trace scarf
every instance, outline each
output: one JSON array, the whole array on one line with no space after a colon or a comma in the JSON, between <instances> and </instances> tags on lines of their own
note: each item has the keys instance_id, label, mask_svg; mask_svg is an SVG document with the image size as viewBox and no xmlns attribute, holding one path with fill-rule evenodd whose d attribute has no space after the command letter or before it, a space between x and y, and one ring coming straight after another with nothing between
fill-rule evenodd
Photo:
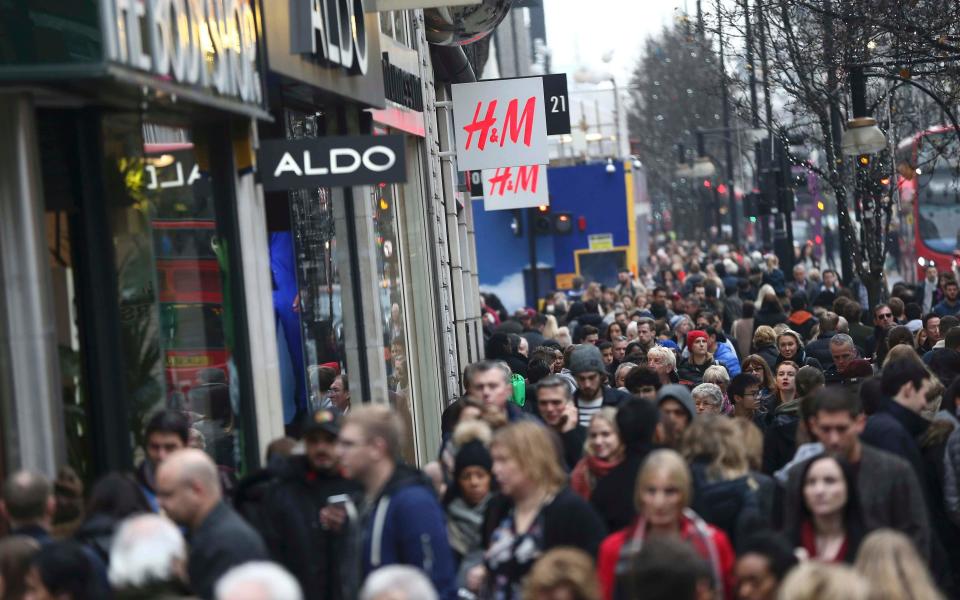
<instances>
[{"instance_id":1,"label":"scarf","mask_svg":"<svg viewBox=\"0 0 960 600\"><path fill-rule=\"evenodd\" d=\"M622 457L615 461L604 460L590 455L586 455L578 462L571 473L570 482L571 489L576 493L588 501L598 480L608 475L611 470L622 462Z\"/></svg>"},{"instance_id":2,"label":"scarf","mask_svg":"<svg viewBox=\"0 0 960 600\"><path fill-rule=\"evenodd\" d=\"M451 547L459 554L463 556L482 548L482 527L484 515L491 496L490 493L475 506L471 508L460 496L452 501L447 505L447 526Z\"/></svg>"}]
</instances>

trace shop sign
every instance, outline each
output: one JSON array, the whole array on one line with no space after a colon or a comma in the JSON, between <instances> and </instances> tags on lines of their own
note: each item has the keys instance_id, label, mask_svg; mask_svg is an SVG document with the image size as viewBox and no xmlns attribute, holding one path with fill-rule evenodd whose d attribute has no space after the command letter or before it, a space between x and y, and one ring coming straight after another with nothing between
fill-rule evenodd
<instances>
[{"instance_id":1,"label":"shop sign","mask_svg":"<svg viewBox=\"0 0 960 600\"><path fill-rule=\"evenodd\" d=\"M423 112L423 98L421 78L390 63L388 52L382 52L382 66L386 99L418 112Z\"/></svg>"},{"instance_id":2,"label":"shop sign","mask_svg":"<svg viewBox=\"0 0 960 600\"><path fill-rule=\"evenodd\" d=\"M484 207L485 211L526 208L549 205L548 187L546 173L547 165L533 165L531 166L508 167L486 170L482 171L482 185L484 193Z\"/></svg>"},{"instance_id":3,"label":"shop sign","mask_svg":"<svg viewBox=\"0 0 960 600\"><path fill-rule=\"evenodd\" d=\"M103 18L107 59L138 70L148 72L162 80L168 80L253 104L262 103L262 90L258 64L257 22L251 0L103 0Z\"/></svg>"},{"instance_id":4,"label":"shop sign","mask_svg":"<svg viewBox=\"0 0 960 600\"><path fill-rule=\"evenodd\" d=\"M382 183L400 183L406 181L405 150L404 135L386 135L382 136L343 136L288 140L263 140L257 155L259 177L265 191L282 191L321 187L343 187Z\"/></svg>"},{"instance_id":5,"label":"shop sign","mask_svg":"<svg viewBox=\"0 0 960 600\"><path fill-rule=\"evenodd\" d=\"M553 135L569 134L571 132L567 80L566 73L546 75L542 77L546 105L547 135Z\"/></svg>"},{"instance_id":6,"label":"shop sign","mask_svg":"<svg viewBox=\"0 0 960 600\"><path fill-rule=\"evenodd\" d=\"M368 68L368 47L363 5L363 0L289 0L291 21L291 52L308 56L315 60L329 65L341 67L351 73L366 75Z\"/></svg>"},{"instance_id":7,"label":"shop sign","mask_svg":"<svg viewBox=\"0 0 960 600\"><path fill-rule=\"evenodd\" d=\"M613 233L604 233L602 234L592 234L588 235L588 247L590 251L609 250L613 249Z\"/></svg>"},{"instance_id":8,"label":"shop sign","mask_svg":"<svg viewBox=\"0 0 960 600\"><path fill-rule=\"evenodd\" d=\"M549 163L544 94L542 77L483 81L452 85L452 100L458 170L490 169L531 165L541 165Z\"/></svg>"}]
</instances>

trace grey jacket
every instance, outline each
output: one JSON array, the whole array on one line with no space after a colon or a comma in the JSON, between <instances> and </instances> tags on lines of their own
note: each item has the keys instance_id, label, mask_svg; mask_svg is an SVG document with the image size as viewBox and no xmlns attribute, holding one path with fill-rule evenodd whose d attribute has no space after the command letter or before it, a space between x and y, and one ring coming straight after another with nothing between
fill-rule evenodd
<instances>
[{"instance_id":1,"label":"grey jacket","mask_svg":"<svg viewBox=\"0 0 960 600\"><path fill-rule=\"evenodd\" d=\"M944 477L943 485L944 501L947 514L954 523L960 526L960 429L955 429L948 438L944 456Z\"/></svg>"},{"instance_id":2,"label":"grey jacket","mask_svg":"<svg viewBox=\"0 0 960 600\"><path fill-rule=\"evenodd\" d=\"M884 527L897 530L911 538L922 555L929 559L931 552L931 532L928 513L922 489L915 473L908 462L898 456L862 443L862 458L856 469L859 496L863 521L868 531ZM799 525L796 521L800 514L800 503L802 496L801 475L809 459L790 468L784 495L784 530L795 531Z\"/></svg>"}]
</instances>

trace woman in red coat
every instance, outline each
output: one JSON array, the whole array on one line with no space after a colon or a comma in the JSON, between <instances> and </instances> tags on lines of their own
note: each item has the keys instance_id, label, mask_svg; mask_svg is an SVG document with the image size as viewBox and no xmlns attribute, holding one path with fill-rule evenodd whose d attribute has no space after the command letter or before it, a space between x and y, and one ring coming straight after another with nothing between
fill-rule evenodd
<instances>
[{"instance_id":1,"label":"woman in red coat","mask_svg":"<svg viewBox=\"0 0 960 600\"><path fill-rule=\"evenodd\" d=\"M638 512L637 520L628 527L607 537L600 546L597 568L604 599L631 598L633 594L617 588L617 577L627 573L632 562L647 537L661 535L676 535L689 543L709 564L714 580L714 588L718 590L718 597L732 598L735 555L727 536L721 531L706 523L689 508L691 497L691 476L687 465L680 455L671 450L658 450L648 455L637 478L634 497Z\"/></svg>"}]
</instances>

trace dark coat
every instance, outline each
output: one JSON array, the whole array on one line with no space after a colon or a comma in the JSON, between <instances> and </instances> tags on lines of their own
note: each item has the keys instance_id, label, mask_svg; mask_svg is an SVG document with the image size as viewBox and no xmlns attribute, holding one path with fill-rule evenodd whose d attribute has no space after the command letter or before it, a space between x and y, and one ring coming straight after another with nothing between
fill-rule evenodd
<instances>
[{"instance_id":1,"label":"dark coat","mask_svg":"<svg viewBox=\"0 0 960 600\"><path fill-rule=\"evenodd\" d=\"M561 438L566 466L568 471L573 469L582 457L585 443L587 438L587 428L578 425L571 430L560 434Z\"/></svg>"},{"instance_id":2,"label":"dark coat","mask_svg":"<svg viewBox=\"0 0 960 600\"><path fill-rule=\"evenodd\" d=\"M700 365L694 364L691 357L682 361L677 368L677 372L679 377L682 382L689 382L695 385L700 385L703 381L703 376L707 368L717 364L712 357Z\"/></svg>"},{"instance_id":3,"label":"dark coat","mask_svg":"<svg viewBox=\"0 0 960 600\"><path fill-rule=\"evenodd\" d=\"M307 599L336 600L342 597L341 571L339 567L345 535L326 530L320 525L319 512L326 506L331 496L358 493L359 486L335 473L312 470L305 456L292 456L278 475L278 479L264 495L262 503L262 532L272 559L283 566L297 578Z\"/></svg>"},{"instance_id":4,"label":"dark coat","mask_svg":"<svg viewBox=\"0 0 960 600\"><path fill-rule=\"evenodd\" d=\"M725 532L734 546L757 530L770 525L770 513L764 514L760 492L760 483L752 473L732 480L714 479L708 475L708 464L695 460L691 465L693 492L691 508L706 521Z\"/></svg>"},{"instance_id":5,"label":"dark coat","mask_svg":"<svg viewBox=\"0 0 960 600\"><path fill-rule=\"evenodd\" d=\"M754 329L758 328L763 325L773 327L779 324L787 322L787 316L778 305L775 308L765 304L754 314Z\"/></svg>"},{"instance_id":6,"label":"dark coat","mask_svg":"<svg viewBox=\"0 0 960 600\"><path fill-rule=\"evenodd\" d=\"M190 550L188 560L188 573L193 591L202 598L209 599L213 598L215 584L220 577L234 567L247 562L268 559L268 553L260 535L231 508L221 501L207 516L204 520L189 536Z\"/></svg>"},{"instance_id":7,"label":"dark coat","mask_svg":"<svg viewBox=\"0 0 960 600\"><path fill-rule=\"evenodd\" d=\"M655 448L650 445L643 445L636 448L628 449L624 460L610 471L607 476L599 480L590 498L591 504L605 522L607 530L613 532L627 527L633 520L636 515L636 511L633 499L636 479L644 459Z\"/></svg>"},{"instance_id":8,"label":"dark coat","mask_svg":"<svg viewBox=\"0 0 960 600\"><path fill-rule=\"evenodd\" d=\"M564 487L556 495L553 500L542 508L544 520L542 552L546 552L555 547L564 546L576 548L595 558L601 542L606 536L607 531L599 515L589 504L568 487ZM484 519L483 531L484 547L488 546L493 532L503 519L507 516L513 505L511 500L504 496L498 496L492 500Z\"/></svg>"},{"instance_id":9,"label":"dark coat","mask_svg":"<svg viewBox=\"0 0 960 600\"><path fill-rule=\"evenodd\" d=\"M831 332L821 333L816 340L812 341L804 347L807 355L818 360L825 370L833 366L833 359L829 349L830 341L837 333L831 330Z\"/></svg>"},{"instance_id":10,"label":"dark coat","mask_svg":"<svg viewBox=\"0 0 960 600\"><path fill-rule=\"evenodd\" d=\"M773 411L764 430L763 455L762 471L769 476L790 462L796 451L796 433L799 422L799 397L793 401L776 407Z\"/></svg>"},{"instance_id":11,"label":"dark coat","mask_svg":"<svg viewBox=\"0 0 960 600\"><path fill-rule=\"evenodd\" d=\"M360 500L360 521L350 527L350 552L360 551L360 556L340 559L354 561L360 569L359 578L352 574L349 580L348 598L354 598L363 579L372 571L383 566L398 564L410 565L425 572L443 600L456 598L454 554L449 544L444 511L437 498L431 481L418 470L401 464L396 466L393 474L377 498L370 501Z\"/></svg>"},{"instance_id":12,"label":"dark coat","mask_svg":"<svg viewBox=\"0 0 960 600\"><path fill-rule=\"evenodd\" d=\"M778 364L779 354L777 347L773 344L763 346L755 349L755 353L766 361L772 372L776 369L776 365Z\"/></svg>"},{"instance_id":13,"label":"dark coat","mask_svg":"<svg viewBox=\"0 0 960 600\"><path fill-rule=\"evenodd\" d=\"M906 459L911 465L921 481L926 481L926 467L917 438L924 433L931 423L925 419L887 397L881 401L878 411L869 417L861 438L866 443Z\"/></svg>"},{"instance_id":14,"label":"dark coat","mask_svg":"<svg viewBox=\"0 0 960 600\"><path fill-rule=\"evenodd\" d=\"M898 456L866 444L862 444L861 460L855 467L861 511L865 527L869 530L886 527L902 532L913 540L922 555L929 557L931 536L930 523L919 481L908 463ZM792 532L800 526L797 520L800 514L799 504L802 498L801 476L808 461L791 466L783 497L784 529Z\"/></svg>"}]
</instances>

